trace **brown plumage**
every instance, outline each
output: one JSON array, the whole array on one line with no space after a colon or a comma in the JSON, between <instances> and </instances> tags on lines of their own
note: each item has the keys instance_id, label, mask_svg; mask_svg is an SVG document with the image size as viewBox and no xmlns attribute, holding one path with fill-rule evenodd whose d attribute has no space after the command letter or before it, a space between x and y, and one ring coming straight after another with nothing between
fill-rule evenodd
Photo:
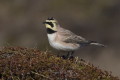
<instances>
[{"instance_id":1,"label":"brown plumage","mask_svg":"<svg viewBox=\"0 0 120 80\"><path fill-rule=\"evenodd\" d=\"M103 44L98 43L94 41L91 41L87 40L84 38L75 34L69 30L63 28L58 24L57 20L56 20L53 18L49 19L51 18L48 19L44 22L47 29L47 33L49 42L52 47L58 50L61 50L71 52L72 55L73 51L74 51L78 49L83 46L91 45L104 46ZM69 52L68 56L70 54Z\"/></svg>"}]
</instances>

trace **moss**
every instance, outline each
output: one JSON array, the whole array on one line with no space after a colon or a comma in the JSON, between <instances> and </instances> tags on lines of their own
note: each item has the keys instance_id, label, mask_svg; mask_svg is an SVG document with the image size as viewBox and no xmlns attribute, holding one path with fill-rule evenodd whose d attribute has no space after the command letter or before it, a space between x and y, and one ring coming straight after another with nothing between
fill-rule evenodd
<instances>
[{"instance_id":1,"label":"moss","mask_svg":"<svg viewBox=\"0 0 120 80\"><path fill-rule=\"evenodd\" d=\"M18 47L4 47L0 52L0 79L5 80L11 80L9 79L16 80L66 80L64 79L71 80L119 80L118 78L113 76L109 73L106 71L102 71L102 70L95 67L89 63L87 63L83 60L78 60L80 59L76 58L73 60L65 60L59 57L57 57L51 53L46 51L47 52L43 52L39 50L33 49L24 48Z\"/></svg>"}]
</instances>

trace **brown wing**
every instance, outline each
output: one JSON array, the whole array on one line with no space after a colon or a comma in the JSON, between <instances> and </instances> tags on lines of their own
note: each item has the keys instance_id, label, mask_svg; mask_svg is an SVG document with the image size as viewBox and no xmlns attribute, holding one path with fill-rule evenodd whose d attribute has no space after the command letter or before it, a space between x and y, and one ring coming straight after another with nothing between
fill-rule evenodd
<instances>
[{"instance_id":1,"label":"brown wing","mask_svg":"<svg viewBox=\"0 0 120 80\"><path fill-rule=\"evenodd\" d=\"M72 32L68 30L62 28L62 30L61 28L59 32L60 34L60 35L64 36L62 37L62 41L69 43L80 43L78 44L83 43L87 43L88 41L84 38L80 36L78 36Z\"/></svg>"}]
</instances>

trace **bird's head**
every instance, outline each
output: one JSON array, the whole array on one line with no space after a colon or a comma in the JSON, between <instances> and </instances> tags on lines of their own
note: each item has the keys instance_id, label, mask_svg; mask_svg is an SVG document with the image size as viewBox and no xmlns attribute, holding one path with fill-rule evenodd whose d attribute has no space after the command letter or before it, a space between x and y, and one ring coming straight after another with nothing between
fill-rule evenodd
<instances>
[{"instance_id":1,"label":"bird's head","mask_svg":"<svg viewBox=\"0 0 120 80\"><path fill-rule=\"evenodd\" d=\"M57 20L52 17L53 18L49 18L44 22L43 22L48 30L49 29L50 29L54 31L58 31L57 30L58 23Z\"/></svg>"}]
</instances>

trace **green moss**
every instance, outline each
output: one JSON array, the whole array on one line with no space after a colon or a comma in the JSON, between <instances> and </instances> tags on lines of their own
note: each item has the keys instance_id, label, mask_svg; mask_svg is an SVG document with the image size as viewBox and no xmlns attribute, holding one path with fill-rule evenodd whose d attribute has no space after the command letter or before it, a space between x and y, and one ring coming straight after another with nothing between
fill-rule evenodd
<instances>
[{"instance_id":1,"label":"green moss","mask_svg":"<svg viewBox=\"0 0 120 80\"><path fill-rule=\"evenodd\" d=\"M80 60L77 58L76 58L73 60L65 60L61 58L57 57L51 53L46 51L47 52L42 52L38 50L34 49L23 48L17 47L8 47L10 48L4 47L0 52L0 79L5 80L9 79L16 80L51 80L66 80L64 79L71 80L106 80L119 80L118 78L113 76L109 73L106 71L102 71L102 70L97 68L90 64L89 64L82 60Z\"/></svg>"}]
</instances>

